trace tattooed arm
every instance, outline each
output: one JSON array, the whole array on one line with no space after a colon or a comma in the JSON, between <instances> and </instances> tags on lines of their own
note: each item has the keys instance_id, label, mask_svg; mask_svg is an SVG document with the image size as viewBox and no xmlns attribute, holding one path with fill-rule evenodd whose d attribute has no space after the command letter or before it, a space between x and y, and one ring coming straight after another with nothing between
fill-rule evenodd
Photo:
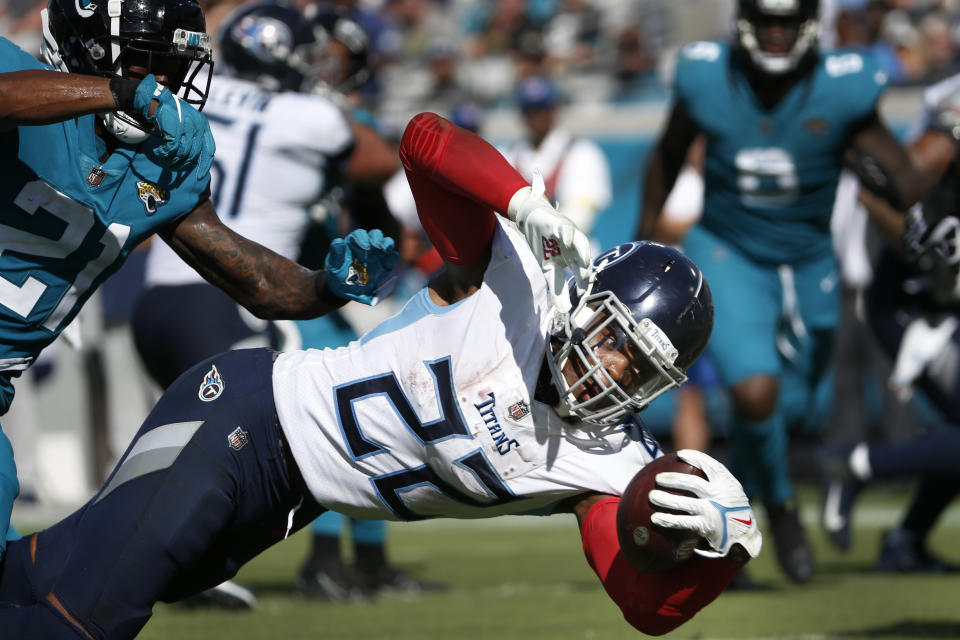
<instances>
[{"instance_id":1,"label":"tattooed arm","mask_svg":"<svg viewBox=\"0 0 960 640\"><path fill-rule=\"evenodd\" d=\"M305 319L320 316L344 304L346 300L335 297L326 286L327 272L309 270L253 241L237 234L222 223L210 201L206 199L190 213L162 231L160 235L180 257L212 284L220 288L258 317L265 319Z\"/></svg>"}]
</instances>

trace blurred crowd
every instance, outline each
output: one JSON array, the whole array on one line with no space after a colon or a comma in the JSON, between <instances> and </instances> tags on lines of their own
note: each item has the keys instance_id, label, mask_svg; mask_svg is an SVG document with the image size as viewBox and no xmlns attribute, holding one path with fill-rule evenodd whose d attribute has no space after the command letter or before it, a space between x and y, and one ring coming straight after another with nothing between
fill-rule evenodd
<instances>
[{"instance_id":1,"label":"blurred crowd","mask_svg":"<svg viewBox=\"0 0 960 640\"><path fill-rule=\"evenodd\" d=\"M570 101L627 103L663 99L673 50L682 43L699 38L726 38L732 28L735 0L687 0L681 3L663 0L325 0L351 13L370 33L373 74L359 95L385 126L399 128L415 113L424 109L449 114L454 106L469 102L485 109L510 105L517 82L528 76L546 74L555 78ZM960 0L823 0L821 14L822 40L825 45L869 50L879 57L893 84L927 84L954 72L960 56ZM39 13L46 0L9 0L0 7L0 32L31 52L39 52L41 22ZM207 0L203 4L211 34L242 0ZM298 5L315 4L310 0L291 0Z\"/></svg>"}]
</instances>

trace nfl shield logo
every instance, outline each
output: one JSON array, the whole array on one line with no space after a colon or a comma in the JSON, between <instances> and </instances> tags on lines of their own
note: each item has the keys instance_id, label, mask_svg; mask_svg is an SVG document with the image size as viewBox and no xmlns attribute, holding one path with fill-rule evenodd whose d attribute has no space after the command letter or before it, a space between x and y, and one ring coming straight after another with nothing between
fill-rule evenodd
<instances>
[{"instance_id":1,"label":"nfl shield logo","mask_svg":"<svg viewBox=\"0 0 960 640\"><path fill-rule=\"evenodd\" d=\"M205 376L203 381L199 389L198 395L199 399L205 402L213 401L221 395L225 385L215 365L211 369Z\"/></svg>"},{"instance_id":2,"label":"nfl shield logo","mask_svg":"<svg viewBox=\"0 0 960 640\"><path fill-rule=\"evenodd\" d=\"M102 183L105 177L105 172L102 168L98 167L92 168L87 177L87 182L90 187L99 187Z\"/></svg>"},{"instance_id":3,"label":"nfl shield logo","mask_svg":"<svg viewBox=\"0 0 960 640\"><path fill-rule=\"evenodd\" d=\"M227 436L228 444L233 450L238 451L249 442L248 433L240 427L238 427Z\"/></svg>"},{"instance_id":4,"label":"nfl shield logo","mask_svg":"<svg viewBox=\"0 0 960 640\"><path fill-rule=\"evenodd\" d=\"M513 404L508 407L508 413L513 420L519 420L529 414L529 406L522 400Z\"/></svg>"}]
</instances>

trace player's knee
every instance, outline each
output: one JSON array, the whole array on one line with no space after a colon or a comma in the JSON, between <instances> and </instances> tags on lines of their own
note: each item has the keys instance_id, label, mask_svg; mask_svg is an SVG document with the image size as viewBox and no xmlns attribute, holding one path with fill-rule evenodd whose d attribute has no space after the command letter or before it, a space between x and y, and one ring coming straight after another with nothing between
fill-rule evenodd
<instances>
[{"instance_id":1,"label":"player's knee","mask_svg":"<svg viewBox=\"0 0 960 640\"><path fill-rule=\"evenodd\" d=\"M776 408L778 397L778 380L772 376L754 376L739 383L733 387L732 396L735 410L738 415L750 421L759 422L766 420L771 416Z\"/></svg>"}]
</instances>

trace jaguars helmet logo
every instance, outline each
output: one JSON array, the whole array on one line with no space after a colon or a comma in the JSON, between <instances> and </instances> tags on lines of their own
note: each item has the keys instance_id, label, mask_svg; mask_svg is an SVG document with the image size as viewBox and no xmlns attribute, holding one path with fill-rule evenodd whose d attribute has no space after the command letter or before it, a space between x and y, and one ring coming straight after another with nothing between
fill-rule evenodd
<instances>
[{"instance_id":1,"label":"jaguars helmet logo","mask_svg":"<svg viewBox=\"0 0 960 640\"><path fill-rule=\"evenodd\" d=\"M344 281L346 285L358 285L362 287L367 286L370 281L370 277L368 269L363 263L356 259L349 267L347 276Z\"/></svg>"},{"instance_id":2,"label":"jaguars helmet logo","mask_svg":"<svg viewBox=\"0 0 960 640\"><path fill-rule=\"evenodd\" d=\"M140 181L137 184L138 194L146 209L147 215L151 215L156 213L158 207L166 203L166 195L160 187L151 183Z\"/></svg>"}]
</instances>

